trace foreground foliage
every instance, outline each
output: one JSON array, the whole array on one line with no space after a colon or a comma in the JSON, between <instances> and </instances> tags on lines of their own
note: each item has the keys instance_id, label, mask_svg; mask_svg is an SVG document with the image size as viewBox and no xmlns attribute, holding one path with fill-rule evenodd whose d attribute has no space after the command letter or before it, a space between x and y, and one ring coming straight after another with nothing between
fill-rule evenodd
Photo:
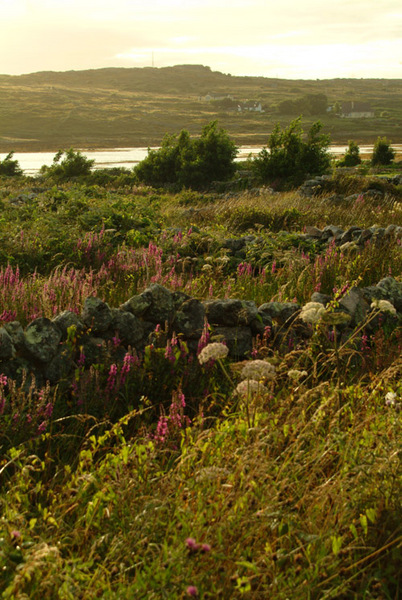
<instances>
[{"instance_id":1,"label":"foreground foliage","mask_svg":"<svg viewBox=\"0 0 402 600\"><path fill-rule=\"evenodd\" d=\"M227 350L205 330L196 357L178 337L167 339L161 326L142 354L128 351L120 364L113 339L101 361L85 369L83 356L77 361L74 380L36 389L34 382L11 382L0 372L0 592L5 599L146 598L359 598L392 600L401 596L402 509L401 428L401 326L396 317L375 309L367 318L383 324L369 337L360 327L340 343L328 321L311 321L311 306L306 339L295 348L283 331L283 344L267 331L257 339L251 355L238 364L226 358ZM217 196L188 192L170 196L148 188L65 184L32 191L30 182L6 182L1 188L1 323L18 320L24 325L37 316L79 309L87 296L96 295L116 306L154 281L201 298L239 298L263 303L273 299L306 304L315 290L341 297L353 285L372 285L391 273L398 280L402 271L400 244L396 238L379 249L373 242L349 252L297 236L309 225L402 225L402 214L397 189L389 187L381 200L358 195L351 205L334 204L294 194ZM258 232L259 239L247 246L242 257L230 256L224 242ZM331 185L362 190L362 180L338 177ZM68 341L72 351L80 347L79 335L70 329Z\"/></svg>"}]
</instances>

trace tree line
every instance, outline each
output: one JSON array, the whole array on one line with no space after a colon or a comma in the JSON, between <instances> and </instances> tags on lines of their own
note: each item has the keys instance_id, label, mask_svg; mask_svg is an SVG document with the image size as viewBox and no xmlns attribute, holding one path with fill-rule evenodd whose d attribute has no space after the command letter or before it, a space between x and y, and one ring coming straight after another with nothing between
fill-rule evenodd
<instances>
[{"instance_id":1,"label":"tree line","mask_svg":"<svg viewBox=\"0 0 402 600\"><path fill-rule=\"evenodd\" d=\"M174 189L190 188L195 189L206 189L215 181L225 182L233 178L237 170L236 159L238 148L225 130L219 127L217 121L212 121L202 129L200 136L192 138L185 128L177 135L165 135L158 150L149 149L147 157L131 170L125 169L104 169L111 175L132 175L137 182L153 186L168 186ZM277 123L268 139L267 144L257 156L248 160L247 165L256 180L264 184L273 184L279 189L286 189L300 185L306 177L320 175L329 171L333 159L329 152L330 136L322 132L322 125L320 121L313 123L306 134L303 130L300 116L283 128ZM101 183L107 180L107 173L92 173L94 161L87 158L82 153L72 148L66 151L60 150L55 156L52 164L41 168L40 177L57 182L68 181L83 177L92 178L94 183ZM392 164L396 153L387 138L379 136L374 146L371 162L373 166ZM18 161L13 158L14 153L10 152L0 163L0 176L16 177L24 175ZM337 162L337 166L353 167L361 163L359 145L351 140L343 158Z\"/></svg>"}]
</instances>

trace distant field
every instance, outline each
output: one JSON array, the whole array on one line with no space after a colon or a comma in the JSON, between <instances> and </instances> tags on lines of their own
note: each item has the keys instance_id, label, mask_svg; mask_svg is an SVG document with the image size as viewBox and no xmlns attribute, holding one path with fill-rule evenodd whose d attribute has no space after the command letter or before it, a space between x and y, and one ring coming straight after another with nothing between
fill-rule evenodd
<instances>
[{"instance_id":1,"label":"distant field","mask_svg":"<svg viewBox=\"0 0 402 600\"><path fill-rule=\"evenodd\" d=\"M275 122L289 123L296 115L278 115L278 104L284 100L299 98L307 94L326 94L329 104L351 100L369 102L376 117L367 119L343 119L331 114L309 116L303 119L304 127L319 119L325 126L324 131L331 134L333 143L346 143L350 138L360 143L373 143L379 135L388 137L395 143L402 142L402 80L368 79L302 80L298 81L252 77L235 77L212 71L207 67L187 65L160 69L104 69L61 73L49 72L18 76L0 75L0 152L52 150L74 146L85 149L98 148L147 146L159 144L164 134L177 132L184 128L195 134L199 133L203 125L216 118L238 144L265 144ZM265 112L240 112L223 108L218 101L206 101L203 97L207 94L221 95L230 94L236 102L261 102Z\"/></svg>"}]
</instances>

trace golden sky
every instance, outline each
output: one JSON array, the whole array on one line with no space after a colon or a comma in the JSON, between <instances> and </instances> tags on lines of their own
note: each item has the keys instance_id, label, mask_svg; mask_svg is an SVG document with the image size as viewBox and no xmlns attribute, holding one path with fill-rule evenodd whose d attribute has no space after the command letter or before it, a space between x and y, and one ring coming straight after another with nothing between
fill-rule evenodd
<instances>
[{"instance_id":1,"label":"golden sky","mask_svg":"<svg viewBox=\"0 0 402 600\"><path fill-rule=\"evenodd\" d=\"M179 64L202 64L225 73L296 79L347 77L402 78L402 0L97 0L0 0L0 74L18 74L49 70L60 71L108 67L137 67L152 66L161 67Z\"/></svg>"}]
</instances>

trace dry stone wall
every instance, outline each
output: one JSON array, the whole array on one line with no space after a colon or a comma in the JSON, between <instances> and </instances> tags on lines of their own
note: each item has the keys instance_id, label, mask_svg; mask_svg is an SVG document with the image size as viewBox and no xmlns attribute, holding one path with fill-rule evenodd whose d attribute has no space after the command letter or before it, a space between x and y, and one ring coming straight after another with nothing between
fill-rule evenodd
<instances>
[{"instance_id":1,"label":"dry stone wall","mask_svg":"<svg viewBox=\"0 0 402 600\"><path fill-rule=\"evenodd\" d=\"M155 329L160 328L165 332L166 340L174 333L186 341L190 350L195 353L206 322L210 326L213 336L226 342L231 358L243 358L251 353L255 336L262 335L270 328L271 339L280 341L287 332L292 331L292 339L301 341L312 334L311 328L298 318L302 306L295 303L267 302L258 307L254 302L235 299L222 299L202 301L180 292L172 292L158 284L153 284L142 293L131 298L118 308L112 308L106 303L95 297L87 297L81 315L68 311L63 312L51 320L43 317L35 319L24 330L19 322L6 322L0 328L0 373L21 382L23 377L34 378L38 386L48 381L53 384L72 376L81 357L86 367L102 362L111 344L120 349L121 361L130 346L140 354L147 345L153 342ZM402 316L402 284L390 276L381 280L377 285L364 288L351 288L340 301L338 310L351 316L347 325L339 325L342 335L346 336L369 316L372 300L388 300L395 307L396 315L385 315L397 325ZM331 297L315 292L310 300L326 305L331 301ZM373 319L370 328L382 326L380 319Z\"/></svg>"}]
</instances>

